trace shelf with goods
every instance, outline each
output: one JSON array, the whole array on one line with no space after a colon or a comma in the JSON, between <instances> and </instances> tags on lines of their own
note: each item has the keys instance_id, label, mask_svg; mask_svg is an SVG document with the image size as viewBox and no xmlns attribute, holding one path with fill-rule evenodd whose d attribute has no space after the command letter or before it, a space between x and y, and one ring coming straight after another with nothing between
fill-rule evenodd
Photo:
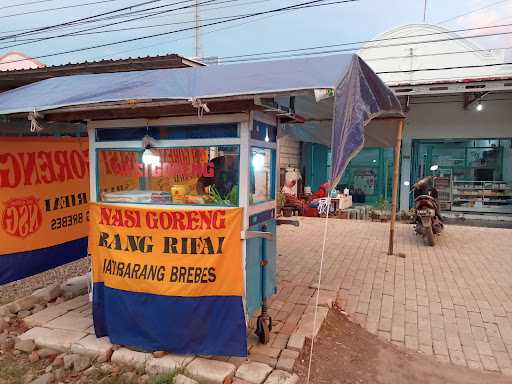
<instances>
[{"instance_id":1,"label":"shelf with goods","mask_svg":"<svg viewBox=\"0 0 512 384\"><path fill-rule=\"evenodd\" d=\"M440 210L445 211L451 210L453 197L452 196L452 184L453 170L448 168L449 169L439 169L439 176L434 177L434 186L438 193L438 199Z\"/></svg>"},{"instance_id":2,"label":"shelf with goods","mask_svg":"<svg viewBox=\"0 0 512 384\"><path fill-rule=\"evenodd\" d=\"M453 188L452 190L453 198L452 211L468 211L498 213L512 213L512 185L502 181L453 181Z\"/></svg>"}]
</instances>

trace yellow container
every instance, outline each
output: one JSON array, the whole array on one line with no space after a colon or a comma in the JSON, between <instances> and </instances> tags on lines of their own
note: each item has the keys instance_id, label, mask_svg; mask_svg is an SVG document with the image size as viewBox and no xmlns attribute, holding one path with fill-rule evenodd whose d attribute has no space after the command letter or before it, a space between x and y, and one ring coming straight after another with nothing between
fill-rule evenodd
<instances>
[{"instance_id":1,"label":"yellow container","mask_svg":"<svg viewBox=\"0 0 512 384\"><path fill-rule=\"evenodd\" d=\"M189 190L189 186L182 184L176 184L171 187L171 191L172 201L175 203L186 203L186 195L188 194Z\"/></svg>"}]
</instances>

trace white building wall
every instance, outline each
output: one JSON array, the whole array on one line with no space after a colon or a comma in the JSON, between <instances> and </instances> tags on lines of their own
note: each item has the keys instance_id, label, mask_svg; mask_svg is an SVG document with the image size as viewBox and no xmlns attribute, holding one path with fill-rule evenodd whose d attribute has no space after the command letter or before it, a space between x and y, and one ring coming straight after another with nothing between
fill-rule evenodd
<instances>
[{"instance_id":1,"label":"white building wall","mask_svg":"<svg viewBox=\"0 0 512 384\"><path fill-rule=\"evenodd\" d=\"M398 27L379 35L371 42L366 44L358 53L370 66L376 73L387 72L395 72L380 74L381 78L389 85L424 83L433 81L502 76L512 73L512 66L508 65L487 66L494 64L503 64L505 59L503 50L485 50L468 39L463 39L458 35L440 26L425 24L411 24ZM462 66L478 66L482 64L486 67L447 69L431 71L421 71L422 69L447 68ZM476 31L471 35L479 35L481 31Z\"/></svg>"}]
</instances>

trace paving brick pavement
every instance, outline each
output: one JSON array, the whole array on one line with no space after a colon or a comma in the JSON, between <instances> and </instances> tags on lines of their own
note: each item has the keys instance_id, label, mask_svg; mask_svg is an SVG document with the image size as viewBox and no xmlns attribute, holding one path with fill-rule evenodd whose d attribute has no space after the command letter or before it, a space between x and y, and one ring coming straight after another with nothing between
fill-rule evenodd
<instances>
[{"instance_id":1,"label":"paving brick pavement","mask_svg":"<svg viewBox=\"0 0 512 384\"><path fill-rule=\"evenodd\" d=\"M386 255L389 224L334 219L329 221L324 267L323 288L338 290L338 301L354 321L358 322L370 332L396 344L434 356L440 361L468 367L511 374L512 360L512 230L455 226L449 225L432 248L423 245L422 239L414 234L412 225L397 224L396 255ZM279 226L278 246L279 250L278 264L279 290L271 305L273 315L284 322L287 333L315 292L321 248L324 220L303 218L300 227Z\"/></svg>"},{"instance_id":2,"label":"paving brick pavement","mask_svg":"<svg viewBox=\"0 0 512 384\"><path fill-rule=\"evenodd\" d=\"M328 231L318 320L325 318L329 306L335 298L354 321L385 340L427 355L433 355L440 361L482 370L498 371L512 376L512 230L468 227L447 226L434 248L424 246L420 237L415 236L411 225L399 224L397 230L396 255L387 256L388 224L360 221L329 219ZM292 371L296 351L302 347L305 336L310 336L313 328L313 306L317 289L318 273L324 224L324 219L300 218L300 227L280 226L278 230L278 292L269 302L269 311L274 321L269 345L259 345L253 329L248 329L249 361L263 363L273 368ZM100 352L94 342L90 306L86 295L44 310L25 320L31 328L23 337L35 339L38 344L64 350L87 344L94 353ZM229 363L230 371L245 363L245 358L213 358ZM249 325L256 324L253 317Z\"/></svg>"}]
</instances>

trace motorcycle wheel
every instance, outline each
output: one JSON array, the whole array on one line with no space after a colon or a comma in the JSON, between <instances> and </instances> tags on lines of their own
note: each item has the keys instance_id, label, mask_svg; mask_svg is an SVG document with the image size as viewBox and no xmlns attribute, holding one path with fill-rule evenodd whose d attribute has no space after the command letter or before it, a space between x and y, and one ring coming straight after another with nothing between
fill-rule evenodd
<instances>
[{"instance_id":1,"label":"motorcycle wheel","mask_svg":"<svg viewBox=\"0 0 512 384\"><path fill-rule=\"evenodd\" d=\"M432 226L428 226L430 227L425 228L424 238L427 245L432 246L434 246L434 235L433 231Z\"/></svg>"}]
</instances>

